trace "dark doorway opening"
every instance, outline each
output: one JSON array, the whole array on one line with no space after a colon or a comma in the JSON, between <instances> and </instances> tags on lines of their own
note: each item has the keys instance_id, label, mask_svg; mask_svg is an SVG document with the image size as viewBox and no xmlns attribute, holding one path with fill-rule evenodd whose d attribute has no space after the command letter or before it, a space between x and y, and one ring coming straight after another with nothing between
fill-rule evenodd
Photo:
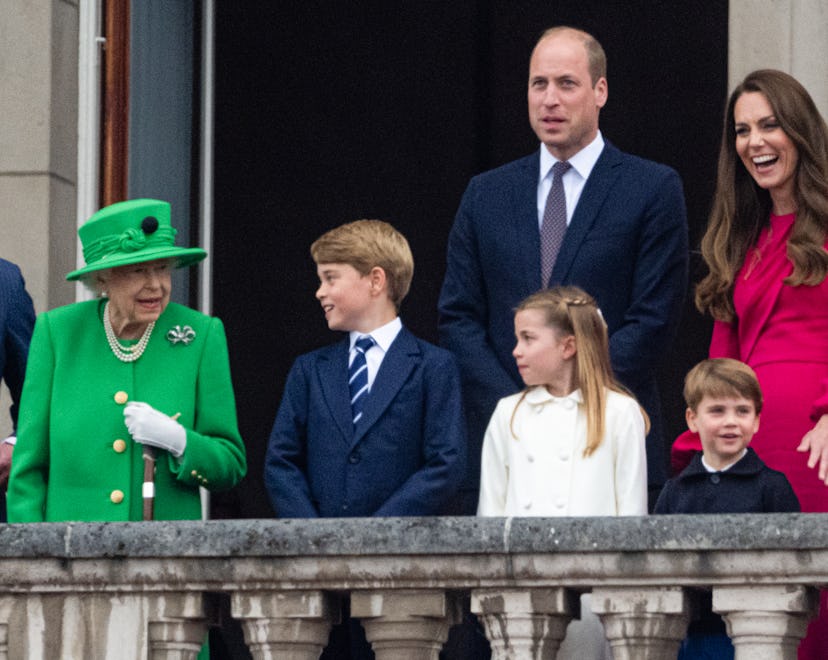
<instances>
[{"instance_id":1,"label":"dark doorway opening","mask_svg":"<svg viewBox=\"0 0 828 660\"><path fill-rule=\"evenodd\" d=\"M272 517L262 482L263 454L287 373L295 356L334 340L313 296L318 281L307 248L316 237L337 224L360 218L380 218L391 222L409 238L416 261L412 291L401 309L404 323L423 338L436 342L436 302L444 271L446 239L462 193L471 175L529 153L538 147L527 121L525 90L529 54L542 29L559 23L592 31L608 54L609 101L600 118L603 135L621 149L674 166L683 178L690 222L691 246L698 246L712 195L723 105L726 96L727 0L709 2L572 0L558 1L459 0L454 2L388 2L380 0L277 2L249 0L216 4L216 63L214 313L224 320L228 334L241 432L248 446L249 475L234 492L214 497L215 517ZM662 371L664 406L669 438L683 428L681 384L686 369L706 354L710 324L695 313L688 299L679 337ZM698 257L693 256L691 282L700 279Z\"/></svg>"}]
</instances>

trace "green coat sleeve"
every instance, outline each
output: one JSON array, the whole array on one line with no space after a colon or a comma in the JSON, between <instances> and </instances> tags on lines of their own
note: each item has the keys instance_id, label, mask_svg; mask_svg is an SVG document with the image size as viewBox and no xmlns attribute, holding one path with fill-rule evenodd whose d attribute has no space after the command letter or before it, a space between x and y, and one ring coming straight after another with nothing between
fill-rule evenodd
<instances>
[{"instance_id":1,"label":"green coat sleeve","mask_svg":"<svg viewBox=\"0 0 828 660\"><path fill-rule=\"evenodd\" d=\"M226 339L223 324L218 318L212 318L209 323L205 348L203 352L196 383L196 408L193 428L187 428L187 444L183 455L177 459L168 454L167 458L171 472L184 484L202 486L210 490L223 490L235 486L246 473L246 459L244 446L238 431L234 396L230 371Z\"/></svg>"}]
</instances>

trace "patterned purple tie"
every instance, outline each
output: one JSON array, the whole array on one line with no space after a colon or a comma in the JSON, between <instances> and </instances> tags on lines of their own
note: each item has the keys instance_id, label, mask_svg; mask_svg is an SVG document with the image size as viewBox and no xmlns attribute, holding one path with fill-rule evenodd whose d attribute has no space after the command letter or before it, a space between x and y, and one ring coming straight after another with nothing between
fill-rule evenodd
<instances>
[{"instance_id":1,"label":"patterned purple tie","mask_svg":"<svg viewBox=\"0 0 828 660\"><path fill-rule=\"evenodd\" d=\"M549 194L547 198L540 232L541 246L541 268L542 285L545 289L549 284L550 277L567 228L566 217L566 201L562 178L563 174L571 167L570 163L563 161L554 164L552 168L553 178Z\"/></svg>"}]
</instances>

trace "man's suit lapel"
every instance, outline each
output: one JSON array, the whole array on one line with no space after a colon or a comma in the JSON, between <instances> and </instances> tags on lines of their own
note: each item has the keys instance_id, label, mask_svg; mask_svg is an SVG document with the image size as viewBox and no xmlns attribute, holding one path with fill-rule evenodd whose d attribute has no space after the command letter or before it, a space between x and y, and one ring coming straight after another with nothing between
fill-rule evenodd
<instances>
[{"instance_id":1,"label":"man's suit lapel","mask_svg":"<svg viewBox=\"0 0 828 660\"><path fill-rule=\"evenodd\" d=\"M354 431L348 384L348 355L349 341L347 336L344 340L331 347L331 351L323 352L317 364L321 389L331 415L345 440L350 443Z\"/></svg>"},{"instance_id":2,"label":"man's suit lapel","mask_svg":"<svg viewBox=\"0 0 828 660\"><path fill-rule=\"evenodd\" d=\"M593 225L606 198L620 174L622 161L621 152L606 142L603 150L583 188L580 198L565 236L551 275L550 286L565 282L582 244Z\"/></svg>"},{"instance_id":3,"label":"man's suit lapel","mask_svg":"<svg viewBox=\"0 0 828 660\"><path fill-rule=\"evenodd\" d=\"M351 443L352 447L361 440L382 415L397 395L400 389L408 379L412 370L419 361L420 350L413 336L406 329L402 328L390 347L382 362L365 403L362 416L355 428Z\"/></svg>"},{"instance_id":4,"label":"man's suit lapel","mask_svg":"<svg viewBox=\"0 0 828 660\"><path fill-rule=\"evenodd\" d=\"M518 225L517 235L521 252L525 257L523 272L525 273L526 285L525 290L531 293L543 288L543 283L541 279L540 252L540 237L537 201L537 193L540 163L539 151L524 159L519 179L514 186L513 193L516 197L515 202L515 215Z\"/></svg>"}]
</instances>

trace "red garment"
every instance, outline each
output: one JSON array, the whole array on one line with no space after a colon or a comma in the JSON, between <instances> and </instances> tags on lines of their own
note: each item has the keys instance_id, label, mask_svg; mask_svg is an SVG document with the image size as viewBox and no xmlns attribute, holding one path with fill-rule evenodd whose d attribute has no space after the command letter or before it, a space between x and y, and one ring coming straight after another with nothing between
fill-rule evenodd
<instances>
[{"instance_id":1,"label":"red garment","mask_svg":"<svg viewBox=\"0 0 828 660\"><path fill-rule=\"evenodd\" d=\"M804 512L828 512L828 488L818 478L817 468L807 468L808 453L795 451L803 437L820 417L828 412L828 277L818 286L786 286L782 281L794 270L785 249L796 216L771 216L770 227L763 230L755 246L749 253L734 285L734 303L737 320L732 323L715 322L709 357L730 357L745 361L757 374L765 400L758 430L750 445L767 465L784 473L792 485ZM823 658L828 641L828 589L822 592L820 618L813 622L799 649L799 660ZM701 448L698 435L686 432L675 441L671 454L673 471L680 471Z\"/></svg>"}]
</instances>

